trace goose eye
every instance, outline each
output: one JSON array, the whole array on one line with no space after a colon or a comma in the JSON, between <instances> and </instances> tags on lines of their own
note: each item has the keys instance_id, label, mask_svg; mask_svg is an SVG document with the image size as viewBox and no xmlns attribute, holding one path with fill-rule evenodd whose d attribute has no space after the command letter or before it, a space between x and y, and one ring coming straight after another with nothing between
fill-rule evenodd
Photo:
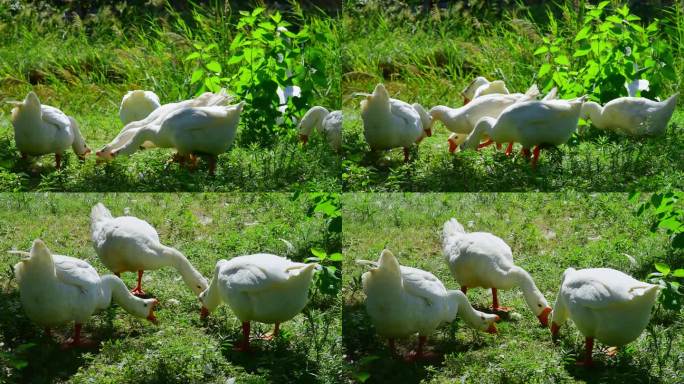
<instances>
[{"instance_id":1,"label":"goose eye","mask_svg":"<svg viewBox=\"0 0 684 384\"><path fill-rule=\"evenodd\" d=\"M201 286L200 285L196 285L198 286L196 287L201 289Z\"/></svg>"},{"instance_id":2,"label":"goose eye","mask_svg":"<svg viewBox=\"0 0 684 384\"><path fill-rule=\"evenodd\" d=\"M149 305L146 303L143 305L146 307Z\"/></svg>"},{"instance_id":3,"label":"goose eye","mask_svg":"<svg viewBox=\"0 0 684 384\"><path fill-rule=\"evenodd\" d=\"M540 307L541 309L542 305L541 302L540 304L539 302L538 307Z\"/></svg>"}]
</instances>

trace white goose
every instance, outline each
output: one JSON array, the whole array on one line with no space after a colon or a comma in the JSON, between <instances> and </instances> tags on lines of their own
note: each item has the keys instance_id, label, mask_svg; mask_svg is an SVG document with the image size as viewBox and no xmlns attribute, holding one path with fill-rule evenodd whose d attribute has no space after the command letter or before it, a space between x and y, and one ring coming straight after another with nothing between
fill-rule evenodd
<instances>
[{"instance_id":1,"label":"white goose","mask_svg":"<svg viewBox=\"0 0 684 384\"><path fill-rule=\"evenodd\" d=\"M144 270L155 270L170 265L178 271L187 287L197 295L204 291L208 286L207 280L198 272L181 252L173 248L161 244L156 230L147 222L131 216L113 217L111 213L102 203L98 203L91 209L91 236L95 250L103 264L117 276L122 272L133 271L138 271L137 287L131 291L136 295L144 295L141 285Z\"/></svg>"},{"instance_id":2,"label":"white goose","mask_svg":"<svg viewBox=\"0 0 684 384\"><path fill-rule=\"evenodd\" d=\"M181 109L192 107L221 106L228 103L234 98L228 94L224 88L218 93L206 92L196 98L173 103L165 104L154 110L144 119L137 121L133 121L125 125L118 135L109 143L96 152L99 159L106 160L111 160L113 152L117 150L130 141L137 131L142 128L161 125L168 116ZM149 148L155 146L151 141L144 142L142 147Z\"/></svg>"},{"instance_id":3,"label":"white goose","mask_svg":"<svg viewBox=\"0 0 684 384\"><path fill-rule=\"evenodd\" d=\"M509 94L510 92L506 87L504 81L500 80L496 80L486 84L478 87L474 93L473 99L479 98L478 97L490 94Z\"/></svg>"},{"instance_id":4,"label":"white goose","mask_svg":"<svg viewBox=\"0 0 684 384\"><path fill-rule=\"evenodd\" d=\"M444 224L443 233L443 251L446 261L453 276L461 286L461 290L465 294L468 288L478 287L491 288L493 299L493 311L509 310L499 306L497 290L518 287L522 290L527 306L543 326L548 326L548 316L552 309L543 295L536 286L531 276L522 268L515 265L510 247L500 238L490 233L482 232L466 233L463 227L456 219L452 218Z\"/></svg>"},{"instance_id":5,"label":"white goose","mask_svg":"<svg viewBox=\"0 0 684 384\"><path fill-rule=\"evenodd\" d=\"M249 350L250 320L265 323L275 323L274 334L267 339L278 336L280 323L291 319L303 309L308 300L308 290L317 264L295 263L283 257L270 254L255 254L232 258L228 260L219 260L216 265L210 287L200 294L199 298L202 304L201 319L205 318L222 302L228 304L242 324L243 338L236 350L245 351Z\"/></svg>"},{"instance_id":6,"label":"white goose","mask_svg":"<svg viewBox=\"0 0 684 384\"><path fill-rule=\"evenodd\" d=\"M342 128L343 118L342 111L329 111L325 108L320 106L314 106L306 112L299 125L299 137L301 142L306 144L313 128L315 128L319 133L325 137L330 147L338 153L342 147Z\"/></svg>"},{"instance_id":7,"label":"white goose","mask_svg":"<svg viewBox=\"0 0 684 384\"><path fill-rule=\"evenodd\" d=\"M555 339L558 335L559 330L568 318L572 319L576 326L586 338L585 346L586 352L584 361L577 361L581 365L591 365L594 339L611 346L622 346L634 340L642 333L649 321L652 309L657 297L659 286L641 282L622 272L608 268L600 268L576 270L568 267L563 275L559 293L552 314L551 332Z\"/></svg>"},{"instance_id":8,"label":"white goose","mask_svg":"<svg viewBox=\"0 0 684 384\"><path fill-rule=\"evenodd\" d=\"M402 101L390 98L389 94L383 84L378 84L372 94L356 94L366 96L366 100L361 101L361 114L364 124L364 135L372 151L404 147L404 160L408 162L409 147L426 136L431 136L430 127L423 127L423 121L427 115L419 104L411 105Z\"/></svg>"},{"instance_id":9,"label":"white goose","mask_svg":"<svg viewBox=\"0 0 684 384\"><path fill-rule=\"evenodd\" d=\"M148 126L137 129L129 141L125 145L110 153L112 157L123 155L129 155L137 151L141 145L147 141L152 142L156 147L165 148L174 148L178 151L175 156L182 165L187 159L195 163L195 156L199 154L209 155L209 174L214 176L216 165L217 157L228 150L234 141L244 102L238 104L227 106L199 107L192 107L179 110L166 117L163 123L158 126Z\"/></svg>"},{"instance_id":10,"label":"white goose","mask_svg":"<svg viewBox=\"0 0 684 384\"><path fill-rule=\"evenodd\" d=\"M418 333L419 339L417 350L409 355L410 360L424 357L424 346L427 337L442 323L454 321L459 314L469 326L475 329L496 333L496 327L494 323L498 320L498 316L477 311L473 308L464 294L459 291L447 291L442 282L431 273L418 269L402 266L391 252L385 249L381 253L378 261L356 260L357 264L372 266L370 270L362 275L363 289L366 295L366 308L373 324L379 334L389 339L390 349L394 352L396 339Z\"/></svg>"},{"instance_id":11,"label":"white goose","mask_svg":"<svg viewBox=\"0 0 684 384\"><path fill-rule=\"evenodd\" d=\"M532 85L525 94L494 94L482 96L459 108L450 108L446 106L440 105L431 108L429 112L432 121L440 121L450 131L456 134L448 139L450 152L454 152L459 144L463 141L465 137L473 131L474 127L479 120L484 117L488 117L497 118L503 110L516 103L527 100L531 100L539 95L539 91L536 85Z\"/></svg>"},{"instance_id":12,"label":"white goose","mask_svg":"<svg viewBox=\"0 0 684 384\"><path fill-rule=\"evenodd\" d=\"M78 157L82 159L90 152L75 120L58 109L47 105L42 105L36 94L30 91L23 102L12 101L7 102L15 106L12 110L11 118L14 129L16 145L24 159L30 156L39 156L51 153L55 153L55 164L57 169L61 169L61 161L64 151L70 146Z\"/></svg>"},{"instance_id":13,"label":"white goose","mask_svg":"<svg viewBox=\"0 0 684 384\"><path fill-rule=\"evenodd\" d=\"M473 131L460 147L463 150L480 148L493 142L500 143L509 142L509 147L506 151L507 155L512 148L512 142L519 142L522 146L522 152L525 157L529 157L531 147L534 147L532 167L536 167L541 146L548 145L556 146L566 143L576 130L584 98L584 97L572 100L523 101L510 106L503 111L498 118L484 117L478 121ZM485 136L489 137L489 141L481 146L480 141Z\"/></svg>"},{"instance_id":14,"label":"white goose","mask_svg":"<svg viewBox=\"0 0 684 384\"><path fill-rule=\"evenodd\" d=\"M640 137L645 136L654 136L663 134L677 104L678 92L664 101L659 102L640 97L620 97L609 102L602 107L598 103L590 101L585 103L582 107L582 118L591 120L593 125L600 129L610 130L623 135Z\"/></svg>"},{"instance_id":15,"label":"white goose","mask_svg":"<svg viewBox=\"0 0 684 384\"><path fill-rule=\"evenodd\" d=\"M21 261L15 265L14 269L19 288L22 305L28 317L39 326L45 327L49 335L49 328L70 321L75 321L73 338L66 344L75 346L89 343L81 337L82 324L94 313L110 306L112 300L134 316L156 322L153 310L158 303L155 299L140 299L130 294L121 279L112 275L99 276L96 270L85 261L67 256L53 255L41 240L37 239L33 243L30 253L11 251L22 256Z\"/></svg>"},{"instance_id":16,"label":"white goose","mask_svg":"<svg viewBox=\"0 0 684 384\"><path fill-rule=\"evenodd\" d=\"M161 106L159 98L153 91L135 90L132 91L128 91L123 97L120 106L119 113L120 119L124 125L134 121L143 120L153 111Z\"/></svg>"}]
</instances>

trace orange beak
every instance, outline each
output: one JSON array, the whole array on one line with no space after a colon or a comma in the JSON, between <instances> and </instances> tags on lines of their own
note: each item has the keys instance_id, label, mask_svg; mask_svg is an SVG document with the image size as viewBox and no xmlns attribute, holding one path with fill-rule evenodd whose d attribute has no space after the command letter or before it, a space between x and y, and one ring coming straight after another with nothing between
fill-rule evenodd
<instances>
[{"instance_id":1,"label":"orange beak","mask_svg":"<svg viewBox=\"0 0 684 384\"><path fill-rule=\"evenodd\" d=\"M491 334L495 334L499 333L497 331L496 325L492 323L493 324L490 324L486 331L486 332Z\"/></svg>"},{"instance_id":2,"label":"orange beak","mask_svg":"<svg viewBox=\"0 0 684 384\"><path fill-rule=\"evenodd\" d=\"M537 316L541 325L544 327L548 327L548 317L552 310L553 309L549 307L545 307L542 312Z\"/></svg>"},{"instance_id":3,"label":"orange beak","mask_svg":"<svg viewBox=\"0 0 684 384\"><path fill-rule=\"evenodd\" d=\"M209 316L209 312L207 308L203 306L201 309L200 316L200 320L204 320L205 319Z\"/></svg>"},{"instance_id":4,"label":"orange beak","mask_svg":"<svg viewBox=\"0 0 684 384\"><path fill-rule=\"evenodd\" d=\"M299 137L300 142L305 145L308 141L308 135L302 134L300 134Z\"/></svg>"},{"instance_id":5,"label":"orange beak","mask_svg":"<svg viewBox=\"0 0 684 384\"><path fill-rule=\"evenodd\" d=\"M158 324L158 321L154 314L154 309L159 303L159 301L155 299L151 306L150 311L146 319L154 324Z\"/></svg>"},{"instance_id":6,"label":"orange beak","mask_svg":"<svg viewBox=\"0 0 684 384\"><path fill-rule=\"evenodd\" d=\"M456 142L451 139L448 140L449 146L449 151L450 153L454 153L456 151L457 147L457 146Z\"/></svg>"}]
</instances>

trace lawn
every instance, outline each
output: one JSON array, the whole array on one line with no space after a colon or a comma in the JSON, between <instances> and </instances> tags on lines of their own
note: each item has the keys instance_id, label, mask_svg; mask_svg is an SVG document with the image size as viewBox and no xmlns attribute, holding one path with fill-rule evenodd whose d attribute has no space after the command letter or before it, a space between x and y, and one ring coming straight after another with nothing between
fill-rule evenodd
<instances>
[{"instance_id":1,"label":"lawn","mask_svg":"<svg viewBox=\"0 0 684 384\"><path fill-rule=\"evenodd\" d=\"M574 190L597 191L653 190L665 186L681 186L684 174L684 105L681 100L664 136L640 139L623 137L581 124L581 128L568 143L554 149L542 150L539 167L535 172L519 153L520 145L515 145L515 156L509 158L492 147L481 150L449 153L447 139L450 132L438 121L433 128L433 136L425 139L413 150L411 163L404 164L401 149L390 150L378 157L370 156L364 137L358 97L352 97L355 92L371 92L377 83L385 83L391 97L411 103L417 102L428 109L436 105L460 107L463 101L460 92L476 76L505 80L510 92L523 92L534 82L544 91L557 84L547 81L553 72L540 76L539 68L547 62L544 55L533 55L536 49L545 46L543 39L562 42L555 47L571 56L577 44L571 39L582 25L581 18L568 2L555 6L509 4L500 12L475 5L485 2L471 2L471 9L459 2L449 8L435 8L427 15L401 2L375 0L366 2L348 1L342 19L342 83L345 138L347 153L342 165L344 191L543 191ZM648 53L670 64L649 74L653 92L658 87L658 93L643 96L665 98L681 89L684 64L682 53L683 18L676 8L664 7L653 13L641 12L643 26L653 21L654 15L661 19L661 29L668 32L648 37L651 45L664 49ZM614 82L607 69L581 91L605 102L619 95L607 98L597 90L609 87L599 76L605 76ZM555 65L556 73L573 75L560 65ZM555 15L556 34L547 11ZM573 64L580 62L581 58L572 58ZM619 44L638 46L628 41ZM625 92L620 81L618 91ZM568 81L565 86L576 85Z\"/></svg>"},{"instance_id":2,"label":"lawn","mask_svg":"<svg viewBox=\"0 0 684 384\"><path fill-rule=\"evenodd\" d=\"M73 323L53 330L54 338L50 339L25 316L11 268L18 258L3 251L0 257L0 383L46 383L61 382L84 383L223 383L234 377L238 383L303 382L336 383L342 369L340 297L336 294L325 294L317 288L310 289L311 300L302 313L282 325L282 337L272 342L254 341L255 351L245 354L234 352L231 347L241 338L240 322L226 305L219 306L206 323L199 321L199 302L173 269L166 268L145 273L142 287L161 302L157 311L158 325L134 318L115 306L91 317L84 327L85 334L101 342L98 348L62 350L58 343L71 335ZM95 254L90 238L89 208L101 201L117 216L128 213L148 221L158 230L162 242L183 252L201 273L210 278L217 260L261 252L278 254L300 261L311 256L310 248L321 248L329 253L339 251L340 235L328 231L326 217L313 212L316 197L302 194L294 200L291 194L264 193L260 194L4 194L0 195L0 250L28 250L34 238L42 238L52 252L85 259L102 275L109 273ZM124 273L122 277L129 287L135 286L135 273ZM265 333L272 328L265 324L252 323L257 332Z\"/></svg>"},{"instance_id":3,"label":"lawn","mask_svg":"<svg viewBox=\"0 0 684 384\"><path fill-rule=\"evenodd\" d=\"M339 190L340 159L316 133L305 149L298 143L295 118L301 118L309 107L317 105L339 110L339 69L336 56L326 53L337 49L336 18L316 9L289 5L280 10L268 9L254 17L237 12L256 8L243 2L194 6L179 2L94 7L84 11L84 7L60 8L46 4L18 3L2 0L0 4L0 107L0 191L181 191L236 191ZM107 164L96 164L94 152L113 139L123 126L118 117L118 108L123 94L132 89L154 90L163 104L190 98L206 89L208 84L213 88L224 87L239 100L246 100L235 143L228 152L219 156L216 177L207 176L207 162L200 161L199 169L193 171L168 163L173 151L167 148L143 151ZM55 171L53 155L42 156L35 164L22 161L16 148L7 100L22 100L31 89L37 93L42 103L57 107L77 120L93 154L82 164L69 149L63 171ZM276 86L300 85L302 96L291 100L283 123L278 125ZM254 35L256 26L238 24L248 19L266 28L275 27L276 14L280 25L289 29L293 37L270 37L271 45ZM263 54L263 61L245 62L244 48L231 45L237 39L254 47L253 55Z\"/></svg>"},{"instance_id":4,"label":"lawn","mask_svg":"<svg viewBox=\"0 0 684 384\"><path fill-rule=\"evenodd\" d=\"M583 354L584 339L571 322L562 328L559 344L552 343L549 330L540 327L537 319L528 311L519 288L499 293L501 304L515 308L510 317L499 322L497 336L468 329L460 318L438 329L428 340L428 344L443 356L437 362L407 363L390 355L386 340L377 335L366 313L360 278L365 269L354 264L355 259L375 260L384 247L394 252L401 264L426 270L434 274L450 289L459 289L443 258L440 239L443 223L451 217L457 218L468 230L490 232L504 239L512 249L516 264L527 270L552 306L555 301L563 271L567 268L609 267L623 271L643 281L654 268L654 262L663 262L679 268L684 266L681 251L672 251L667 236L661 229L651 234L649 216L635 216L637 204L629 202L627 193L585 194L568 192L553 194L524 194L510 193L488 194L345 194L343 198L344 231L343 333L350 378L366 378L366 382L489 383L683 383L681 374L684 349L684 312L669 310L657 303L648 327L638 339L619 351L616 357L609 357L601 352L606 348L597 344L594 356L598 365L593 369L578 368L573 362ZM482 289L470 289L467 296L476 308L483 309L491 304L491 293ZM398 351L405 353L415 346L416 337L397 341Z\"/></svg>"}]
</instances>

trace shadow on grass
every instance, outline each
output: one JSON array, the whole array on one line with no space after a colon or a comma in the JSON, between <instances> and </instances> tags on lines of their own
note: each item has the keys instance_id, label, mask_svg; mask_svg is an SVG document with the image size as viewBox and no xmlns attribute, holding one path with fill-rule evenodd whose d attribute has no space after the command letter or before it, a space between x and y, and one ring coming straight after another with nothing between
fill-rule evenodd
<instances>
[{"instance_id":1,"label":"shadow on grass","mask_svg":"<svg viewBox=\"0 0 684 384\"><path fill-rule=\"evenodd\" d=\"M351 374L355 379L368 376L366 383L394 382L409 383L418 383L426 379L432 368L442 366L446 355L476 350L485 347L484 337L480 337L480 332L473 330L474 341L467 344L458 343L455 336L458 326L456 322L439 329L428 339L427 348L437 354L437 358L429 361L407 362L401 357L416 347L417 337L412 337L407 339L397 340L397 354L402 356L393 356L390 351L386 339L379 337L374 329L362 303L345 304L343 310L343 344L345 348L348 363L353 366Z\"/></svg>"},{"instance_id":2,"label":"shadow on grass","mask_svg":"<svg viewBox=\"0 0 684 384\"><path fill-rule=\"evenodd\" d=\"M404 164L398 150L389 151L390 160L382 159L374 161L372 157L353 154L368 152L367 145L358 140L348 148L351 154L344 163L343 190L348 191L368 189L383 191L444 191L448 192L489 191L527 191L531 189L543 191L555 191L569 188L596 191L623 191L633 189L656 189L668 184L677 185L679 176L684 173L684 131L678 122L670 125L664 136L638 139L624 137L591 129L579 136L574 136L567 145L542 150L539 165L536 170L532 169L528 161L520 155L520 145L516 146L513 155L509 157L491 147L478 152L466 151L453 154L431 147L425 148L426 142L413 153L411 162Z\"/></svg>"},{"instance_id":3,"label":"shadow on grass","mask_svg":"<svg viewBox=\"0 0 684 384\"><path fill-rule=\"evenodd\" d=\"M590 384L595 383L609 383L613 384L634 383L662 383L662 379L653 374L649 365L649 359L642 360L633 358L631 353L625 351L625 347L621 349L616 356L610 357L606 354L607 347L600 344L595 345L593 354L594 362L594 366L590 367L585 367L576 365L576 360L585 355L582 346L570 344L567 339L562 342L564 345L563 350L566 351L563 356L564 368L568 374L577 380L583 382Z\"/></svg>"},{"instance_id":4,"label":"shadow on grass","mask_svg":"<svg viewBox=\"0 0 684 384\"><path fill-rule=\"evenodd\" d=\"M207 191L275 191L302 189L307 190L339 190L340 160L320 138L313 138L311 143L304 148L293 142L284 140L271 148L247 147L236 147L218 157L216 176L209 176L207 162L202 160L197 169L191 171L176 164L168 164L172 150L152 149L138 152L127 158L116 159L106 164L97 164L92 155L82 164L73 153L66 153L63 170L57 172L52 163L54 156L46 155L30 162L19 160L11 135L0 136L0 175L11 180L0 184L0 189L15 189L18 177L21 190L100 192L118 191L137 192L180 191L186 192Z\"/></svg>"}]
</instances>

